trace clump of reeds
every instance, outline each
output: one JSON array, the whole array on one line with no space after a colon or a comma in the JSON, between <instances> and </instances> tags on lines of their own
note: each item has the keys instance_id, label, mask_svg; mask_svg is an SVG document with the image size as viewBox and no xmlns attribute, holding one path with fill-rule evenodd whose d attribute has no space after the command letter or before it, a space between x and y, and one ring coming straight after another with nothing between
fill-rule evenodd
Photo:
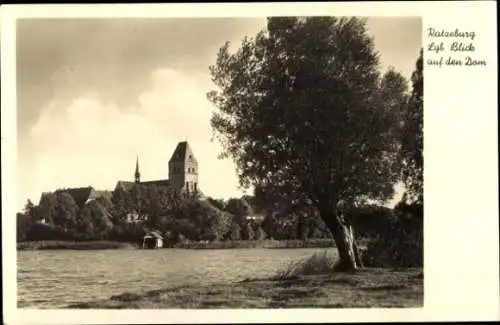
<instances>
[{"instance_id":1,"label":"clump of reeds","mask_svg":"<svg viewBox=\"0 0 500 325\"><path fill-rule=\"evenodd\" d=\"M289 264L285 269L279 271L275 279L279 280L292 279L301 276L330 274L336 271L337 259L334 254L325 251L321 253L316 253L309 257Z\"/></svg>"}]
</instances>

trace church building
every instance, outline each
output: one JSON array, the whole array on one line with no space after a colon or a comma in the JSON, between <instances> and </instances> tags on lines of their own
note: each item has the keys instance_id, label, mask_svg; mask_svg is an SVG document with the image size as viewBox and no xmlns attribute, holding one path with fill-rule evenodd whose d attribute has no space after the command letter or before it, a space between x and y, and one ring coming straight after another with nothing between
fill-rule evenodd
<instances>
[{"instance_id":1,"label":"church building","mask_svg":"<svg viewBox=\"0 0 500 325\"><path fill-rule=\"evenodd\" d=\"M204 200L206 198L200 190L198 184L198 163L187 141L178 143L178 144L171 157L168 164L168 179L164 179L148 181L142 181L139 168L139 159L137 158L134 177L134 181L118 181L115 187L115 190L119 188L127 192L131 190L137 185L153 185L161 187L166 187L178 189L182 194L189 196L196 195L198 199ZM65 192L71 195L79 208L83 208L86 204L101 197L106 197L111 200L112 195L112 191L98 191L90 186L78 188L68 188L57 190L53 193ZM48 199L50 193L42 193L39 203L40 205L46 199Z\"/></svg>"},{"instance_id":2,"label":"church building","mask_svg":"<svg viewBox=\"0 0 500 325\"><path fill-rule=\"evenodd\" d=\"M173 188L180 190L183 193L189 195L195 194L199 196L203 196L198 185L198 163L187 141L179 142L171 157L168 164L168 179L164 179L148 181L142 181L139 166L139 159L137 159L134 177L134 181L118 181L115 188L120 188L126 191L129 191L138 184L143 185L152 185Z\"/></svg>"}]
</instances>

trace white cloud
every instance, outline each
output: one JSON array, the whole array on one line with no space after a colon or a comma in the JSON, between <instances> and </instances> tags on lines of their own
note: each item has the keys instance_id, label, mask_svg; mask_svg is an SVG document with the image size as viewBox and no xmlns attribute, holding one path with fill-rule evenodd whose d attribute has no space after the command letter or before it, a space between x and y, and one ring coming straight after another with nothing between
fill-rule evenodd
<instances>
[{"instance_id":1,"label":"white cloud","mask_svg":"<svg viewBox=\"0 0 500 325\"><path fill-rule=\"evenodd\" d=\"M22 204L27 196L37 202L41 191L50 191L61 187L84 186L90 185L100 189L113 189L117 180L132 180L135 166L135 157L139 155L142 179L147 180L168 178L168 161L178 141L188 139L200 164L200 187L206 194L218 197L227 197L240 195L234 164L230 161L216 159L221 149L217 143L210 142L211 131L209 121L213 108L204 95L212 87L209 75L205 74L189 75L180 71L165 68L151 72L151 88L139 96L139 107L119 108L112 104L104 104L94 95L83 96L70 101L62 101L54 100L44 107L37 122L31 130L30 139L35 149L34 156L34 168L28 184L22 184L28 191L19 198Z\"/></svg>"}]
</instances>

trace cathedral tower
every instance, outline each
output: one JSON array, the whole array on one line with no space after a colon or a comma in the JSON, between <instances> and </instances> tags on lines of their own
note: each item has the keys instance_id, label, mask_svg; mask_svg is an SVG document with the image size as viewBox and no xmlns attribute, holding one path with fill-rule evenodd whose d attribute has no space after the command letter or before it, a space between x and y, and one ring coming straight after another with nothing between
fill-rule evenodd
<instances>
[{"instance_id":1,"label":"cathedral tower","mask_svg":"<svg viewBox=\"0 0 500 325\"><path fill-rule=\"evenodd\" d=\"M186 191L188 193L193 193L198 192L198 163L187 141L179 142L169 162L169 180L170 186Z\"/></svg>"}]
</instances>

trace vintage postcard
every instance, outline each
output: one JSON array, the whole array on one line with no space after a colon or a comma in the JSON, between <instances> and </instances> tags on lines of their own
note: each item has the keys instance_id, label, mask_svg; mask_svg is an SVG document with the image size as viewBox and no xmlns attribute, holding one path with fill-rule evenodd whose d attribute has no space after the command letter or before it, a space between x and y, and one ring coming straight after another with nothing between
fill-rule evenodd
<instances>
[{"instance_id":1,"label":"vintage postcard","mask_svg":"<svg viewBox=\"0 0 500 325\"><path fill-rule=\"evenodd\" d=\"M483 1L452 2L236 4L14 5L1 7L2 135L2 201L4 312L6 324L194 323L499 320L497 106L496 3Z\"/></svg>"}]
</instances>

